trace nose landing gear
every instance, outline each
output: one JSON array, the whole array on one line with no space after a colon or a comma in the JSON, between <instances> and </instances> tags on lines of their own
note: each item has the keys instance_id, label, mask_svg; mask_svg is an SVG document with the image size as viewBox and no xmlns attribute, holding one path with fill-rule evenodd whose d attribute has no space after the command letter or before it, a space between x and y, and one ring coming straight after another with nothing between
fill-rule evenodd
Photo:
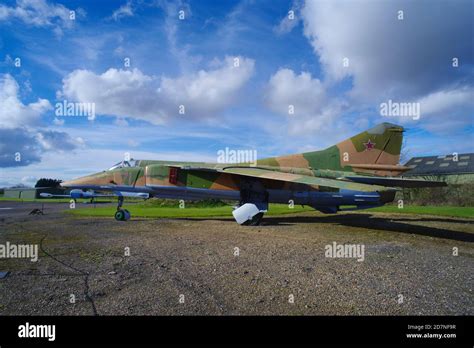
<instances>
[{"instance_id":1,"label":"nose landing gear","mask_svg":"<svg viewBox=\"0 0 474 348\"><path fill-rule=\"evenodd\" d=\"M117 221L125 221L129 220L131 216L130 212L126 209L118 209L114 215L114 216Z\"/></svg>"},{"instance_id":2,"label":"nose landing gear","mask_svg":"<svg viewBox=\"0 0 474 348\"><path fill-rule=\"evenodd\" d=\"M117 221L126 221L130 219L132 217L131 216L130 212L126 209L121 209L124 200L123 196L119 196L118 199L117 211L115 212L114 217Z\"/></svg>"}]
</instances>

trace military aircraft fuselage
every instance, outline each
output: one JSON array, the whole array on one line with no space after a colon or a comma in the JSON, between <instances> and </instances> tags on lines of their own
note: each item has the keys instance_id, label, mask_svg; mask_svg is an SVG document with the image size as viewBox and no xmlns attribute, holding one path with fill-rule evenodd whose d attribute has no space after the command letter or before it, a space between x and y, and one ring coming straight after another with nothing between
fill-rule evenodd
<instances>
[{"instance_id":1,"label":"military aircraft fuselage","mask_svg":"<svg viewBox=\"0 0 474 348\"><path fill-rule=\"evenodd\" d=\"M268 203L277 203L309 205L325 213L333 213L345 209L363 209L382 205L393 200L396 192L400 187L412 187L445 186L443 182L412 179L400 177L403 172L410 169L399 164L403 127L387 123L383 123L323 150L283 156L266 158L249 163L234 164L230 163L178 162L152 160L122 161L108 170L62 183L63 187L86 190L142 193L154 197L189 200L216 199L235 200L239 202L233 214L237 222L249 221L257 223L268 208ZM124 220L120 212L123 193L120 197L117 220ZM126 211L126 216L131 215Z\"/></svg>"},{"instance_id":2,"label":"military aircraft fuselage","mask_svg":"<svg viewBox=\"0 0 474 348\"><path fill-rule=\"evenodd\" d=\"M195 162L146 161L137 161L135 166L120 165L108 170L62 183L62 187L89 189L100 191L102 189L113 189L124 192L143 192L155 197L173 199L196 200L212 198L242 201L242 192L251 192L258 197L254 200L272 203L280 203L312 206L325 212L336 212L338 207L342 205L355 206L376 206L392 200L394 195L382 195L377 192L367 192L348 189L342 189L261 178L254 178L207 170L201 168L260 168L257 163L256 167L243 164L218 164ZM286 168L288 174L302 173L306 175L317 176L319 171L302 168ZM261 166L267 170L282 171L281 167Z\"/></svg>"}]
</instances>

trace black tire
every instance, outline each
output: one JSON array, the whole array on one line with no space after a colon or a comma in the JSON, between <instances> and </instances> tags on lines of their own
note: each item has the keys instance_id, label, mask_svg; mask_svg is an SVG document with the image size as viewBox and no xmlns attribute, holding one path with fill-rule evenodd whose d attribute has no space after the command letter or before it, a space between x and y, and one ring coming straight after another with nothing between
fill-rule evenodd
<instances>
[{"instance_id":1,"label":"black tire","mask_svg":"<svg viewBox=\"0 0 474 348\"><path fill-rule=\"evenodd\" d=\"M261 222L263 217L264 213L261 212L261 213L256 214L252 219L245 222L241 225L250 226L256 226L260 225Z\"/></svg>"},{"instance_id":2,"label":"black tire","mask_svg":"<svg viewBox=\"0 0 474 348\"><path fill-rule=\"evenodd\" d=\"M117 221L124 221L125 217L125 215L124 211L120 209L116 211L114 216Z\"/></svg>"},{"instance_id":3,"label":"black tire","mask_svg":"<svg viewBox=\"0 0 474 348\"><path fill-rule=\"evenodd\" d=\"M127 221L131 218L131 216L130 212L126 209L122 210L124 211L124 219L122 220Z\"/></svg>"}]
</instances>

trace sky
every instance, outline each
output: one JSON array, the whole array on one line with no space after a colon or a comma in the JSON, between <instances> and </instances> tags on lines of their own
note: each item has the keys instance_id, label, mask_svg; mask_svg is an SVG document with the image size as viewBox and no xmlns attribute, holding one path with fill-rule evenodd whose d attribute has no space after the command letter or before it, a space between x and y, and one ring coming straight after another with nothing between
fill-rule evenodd
<instances>
[{"instance_id":1,"label":"sky","mask_svg":"<svg viewBox=\"0 0 474 348\"><path fill-rule=\"evenodd\" d=\"M18 184L33 185L41 177L68 179L107 169L129 154L131 158L216 162L219 150L256 150L258 158L323 149L382 122L400 124L406 128L403 157L473 152L474 76L474 2L468 0L306 1L302 0L178 1L152 0L83 1L11 0L0 2L0 188ZM397 113L394 105L410 106L404 114ZM390 105L391 113L382 113L382 105Z\"/></svg>"}]
</instances>

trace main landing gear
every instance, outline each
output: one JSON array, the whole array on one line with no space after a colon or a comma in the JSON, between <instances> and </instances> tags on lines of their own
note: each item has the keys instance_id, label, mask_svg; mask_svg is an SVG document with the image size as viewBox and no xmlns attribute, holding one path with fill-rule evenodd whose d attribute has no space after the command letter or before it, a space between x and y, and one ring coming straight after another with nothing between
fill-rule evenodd
<instances>
[{"instance_id":1,"label":"main landing gear","mask_svg":"<svg viewBox=\"0 0 474 348\"><path fill-rule=\"evenodd\" d=\"M268 209L268 193L260 182L256 181L243 181L241 184L241 198L239 204L232 213L237 223L241 225L252 226L259 226L265 213Z\"/></svg>"},{"instance_id":2,"label":"main landing gear","mask_svg":"<svg viewBox=\"0 0 474 348\"><path fill-rule=\"evenodd\" d=\"M260 207L253 203L246 203L235 207L232 213L237 223L241 225L250 226L257 226L261 223L264 213L269 208L261 206L263 205L259 203Z\"/></svg>"},{"instance_id":3,"label":"main landing gear","mask_svg":"<svg viewBox=\"0 0 474 348\"><path fill-rule=\"evenodd\" d=\"M123 196L119 196L118 199L117 211L115 212L114 216L117 221L126 221L130 219L131 218L131 214L130 213L127 209L123 209L121 208L123 204L124 199Z\"/></svg>"},{"instance_id":4,"label":"main landing gear","mask_svg":"<svg viewBox=\"0 0 474 348\"><path fill-rule=\"evenodd\" d=\"M261 212L255 215L249 220L248 220L241 225L250 226L256 226L260 225L261 222L264 215L264 214L265 213Z\"/></svg>"}]
</instances>

